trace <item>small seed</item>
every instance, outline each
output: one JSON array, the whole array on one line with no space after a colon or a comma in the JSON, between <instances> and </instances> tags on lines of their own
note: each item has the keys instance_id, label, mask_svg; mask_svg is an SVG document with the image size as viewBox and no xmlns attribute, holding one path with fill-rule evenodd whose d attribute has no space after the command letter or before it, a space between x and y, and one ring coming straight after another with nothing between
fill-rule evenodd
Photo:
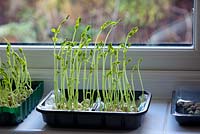
<instances>
[{"instance_id":1,"label":"small seed","mask_svg":"<svg viewBox=\"0 0 200 134\"><path fill-rule=\"evenodd\" d=\"M188 114L193 114L194 112L193 111L189 111Z\"/></svg>"},{"instance_id":2,"label":"small seed","mask_svg":"<svg viewBox=\"0 0 200 134\"><path fill-rule=\"evenodd\" d=\"M195 111L196 107L197 106L192 105L191 107L190 105L191 110Z\"/></svg>"},{"instance_id":3,"label":"small seed","mask_svg":"<svg viewBox=\"0 0 200 134\"><path fill-rule=\"evenodd\" d=\"M187 108L191 106L192 104L193 106L193 102L185 102L183 105L184 108Z\"/></svg>"},{"instance_id":4,"label":"small seed","mask_svg":"<svg viewBox=\"0 0 200 134\"><path fill-rule=\"evenodd\" d=\"M192 108L190 107L186 109L187 112L192 111Z\"/></svg>"},{"instance_id":5,"label":"small seed","mask_svg":"<svg viewBox=\"0 0 200 134\"><path fill-rule=\"evenodd\" d=\"M199 107L200 107L200 102L195 103L196 106Z\"/></svg>"},{"instance_id":6,"label":"small seed","mask_svg":"<svg viewBox=\"0 0 200 134\"><path fill-rule=\"evenodd\" d=\"M197 105L196 110L200 110L200 106L198 106Z\"/></svg>"},{"instance_id":7,"label":"small seed","mask_svg":"<svg viewBox=\"0 0 200 134\"><path fill-rule=\"evenodd\" d=\"M200 110L195 110L194 114L196 115L200 114Z\"/></svg>"}]
</instances>

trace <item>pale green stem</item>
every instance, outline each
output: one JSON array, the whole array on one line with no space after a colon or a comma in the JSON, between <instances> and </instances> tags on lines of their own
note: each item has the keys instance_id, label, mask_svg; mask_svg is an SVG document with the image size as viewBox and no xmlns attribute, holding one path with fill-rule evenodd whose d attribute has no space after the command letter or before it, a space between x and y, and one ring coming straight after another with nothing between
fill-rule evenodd
<instances>
[{"instance_id":1,"label":"pale green stem","mask_svg":"<svg viewBox=\"0 0 200 134\"><path fill-rule=\"evenodd\" d=\"M142 103L144 100L144 88L142 79L140 71L140 64L138 62L138 68L137 69L140 83L142 90Z\"/></svg>"},{"instance_id":2,"label":"pale green stem","mask_svg":"<svg viewBox=\"0 0 200 134\"><path fill-rule=\"evenodd\" d=\"M132 93L131 95L132 96L132 102L133 102L134 109L136 107L136 103L135 103L134 69L132 70L132 72L131 72L131 84L132 84L132 92L131 93ZM132 92L133 92L133 93Z\"/></svg>"}]
</instances>

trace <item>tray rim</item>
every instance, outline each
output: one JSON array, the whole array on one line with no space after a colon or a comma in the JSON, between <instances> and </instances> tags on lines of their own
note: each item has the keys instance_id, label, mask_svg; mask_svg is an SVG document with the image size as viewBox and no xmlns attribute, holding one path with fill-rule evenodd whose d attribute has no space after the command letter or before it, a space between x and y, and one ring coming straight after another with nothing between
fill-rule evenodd
<instances>
[{"instance_id":1,"label":"tray rim","mask_svg":"<svg viewBox=\"0 0 200 134\"><path fill-rule=\"evenodd\" d=\"M200 115L186 114L181 113L177 112L176 111L176 98L177 92L180 92L176 90L173 90L172 93L171 106L171 114L176 117L188 117L188 118L192 117L196 117L200 118Z\"/></svg>"},{"instance_id":2,"label":"tray rim","mask_svg":"<svg viewBox=\"0 0 200 134\"><path fill-rule=\"evenodd\" d=\"M146 103L146 104L143 110L138 112L122 112L106 111L86 111L80 110L82 111L76 110L66 110L50 109L52 110L48 109L42 109L42 104L54 93L53 89L52 91L50 91L42 101L37 105L36 110L42 113L46 113L47 112L52 113L50 112L69 113L78 113L76 114L80 113L81 115L81 113L85 114L83 113L99 114L113 114L128 115L126 114L131 115L139 115L143 114L147 112L150 106L151 98L152 100L152 95L149 91L145 90L144 89L144 93L148 95L148 97ZM135 92L143 92L140 90L135 90ZM83 89L78 89L81 90Z\"/></svg>"}]
</instances>

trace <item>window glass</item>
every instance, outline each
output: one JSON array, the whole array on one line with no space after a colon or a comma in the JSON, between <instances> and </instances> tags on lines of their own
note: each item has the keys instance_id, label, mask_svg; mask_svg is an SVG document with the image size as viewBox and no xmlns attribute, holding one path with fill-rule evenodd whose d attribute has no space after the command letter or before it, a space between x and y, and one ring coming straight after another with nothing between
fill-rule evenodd
<instances>
[{"instance_id":1,"label":"window glass","mask_svg":"<svg viewBox=\"0 0 200 134\"><path fill-rule=\"evenodd\" d=\"M152 44L163 45L192 45L192 16L193 0L0 0L0 38L4 37L13 42L30 42L34 43L41 42L51 42L51 28L56 27L61 20L68 15L70 15L70 19L65 25L61 32L65 35L64 38L71 39L73 32L73 27L77 17L82 17L82 24L79 29L79 31L83 30L87 24L93 25L90 33L94 40L98 30L98 29L105 21L109 20L120 21L120 23L116 26L108 40L116 43L122 42L129 30L134 26L138 26L139 30L135 36L129 41L138 45ZM100 36L99 41L104 39L108 31L104 31ZM77 42L81 36L77 36L76 38Z\"/></svg>"}]
</instances>

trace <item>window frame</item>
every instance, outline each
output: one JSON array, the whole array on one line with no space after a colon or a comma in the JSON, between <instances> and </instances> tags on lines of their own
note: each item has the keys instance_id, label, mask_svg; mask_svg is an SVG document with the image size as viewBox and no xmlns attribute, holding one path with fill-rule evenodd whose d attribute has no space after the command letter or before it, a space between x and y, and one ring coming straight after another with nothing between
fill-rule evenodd
<instances>
[{"instance_id":1,"label":"window frame","mask_svg":"<svg viewBox=\"0 0 200 134\"><path fill-rule=\"evenodd\" d=\"M136 46L129 48L128 57L131 57L135 59L139 57L143 57L143 61L141 66L141 70L143 74L144 82L153 94L155 98L167 98L171 97L171 91L178 85L182 83L188 84L187 83L193 84L195 83L200 85L200 38L198 38L200 35L200 1L194 0L194 4L195 6L193 12L193 29L193 46L189 47L167 47L149 46L151 47L145 46ZM18 43L12 46L15 50L22 46L27 57L28 63L28 67L31 73L32 79L46 80L45 87L51 91L52 87L53 81L53 47L51 43ZM0 55L3 61L5 58L5 52L6 44L0 44ZM129 70L131 65L130 65L128 69Z\"/></svg>"},{"instance_id":2,"label":"window frame","mask_svg":"<svg viewBox=\"0 0 200 134\"><path fill-rule=\"evenodd\" d=\"M198 0L194 0L194 5L193 16L197 16L193 18L193 43L194 45L190 47L165 47L153 46L147 47L149 46L141 46L133 47L129 48L128 56L131 57L143 57L144 61L142 64L142 69L147 70L195 70L200 70L200 62L197 61L200 59L200 52L199 48L200 46L199 41L200 43L200 38L198 38L198 35L200 35L200 7L200 3ZM34 69L41 68L53 68L52 64L53 58L51 55L53 51L53 46L50 45L50 43L16 43L19 45L13 45L14 48L22 47L27 55L27 59L33 63L28 67ZM2 44L1 43L0 48L1 57L5 56L4 52L5 48L6 45ZM47 66L42 65L45 60ZM24 44L26 45L21 45Z\"/></svg>"}]
</instances>

